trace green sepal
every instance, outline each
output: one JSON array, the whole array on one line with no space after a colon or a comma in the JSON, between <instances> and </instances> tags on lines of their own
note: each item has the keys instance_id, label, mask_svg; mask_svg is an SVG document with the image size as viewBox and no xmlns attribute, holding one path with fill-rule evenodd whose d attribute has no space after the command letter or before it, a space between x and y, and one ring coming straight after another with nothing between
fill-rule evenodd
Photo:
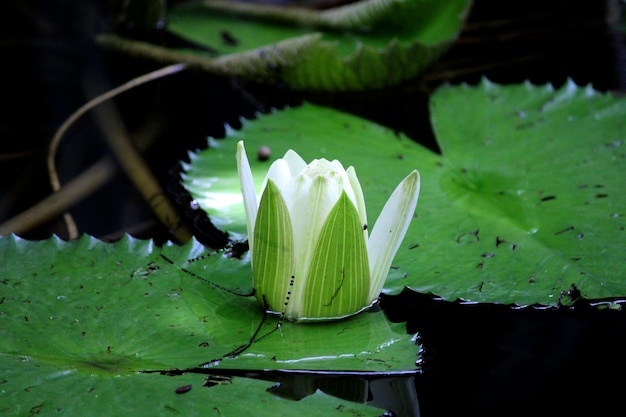
<instances>
[{"instance_id":1,"label":"green sepal","mask_svg":"<svg viewBox=\"0 0 626 417\"><path fill-rule=\"evenodd\" d=\"M260 201L254 232L252 257L254 265L253 270L253 284L257 298L267 310L277 312L283 312L287 294L294 272L294 251L292 226L288 209L279 189L273 181L269 179Z\"/></svg>"},{"instance_id":2,"label":"green sepal","mask_svg":"<svg viewBox=\"0 0 626 417\"><path fill-rule=\"evenodd\" d=\"M330 212L323 226L316 244L309 271L305 284L304 297L299 319L306 320L341 318L354 314L362 310L370 304L367 299L369 288L370 274L366 243L363 233L363 229L357 210L344 190L339 199Z\"/></svg>"}]
</instances>

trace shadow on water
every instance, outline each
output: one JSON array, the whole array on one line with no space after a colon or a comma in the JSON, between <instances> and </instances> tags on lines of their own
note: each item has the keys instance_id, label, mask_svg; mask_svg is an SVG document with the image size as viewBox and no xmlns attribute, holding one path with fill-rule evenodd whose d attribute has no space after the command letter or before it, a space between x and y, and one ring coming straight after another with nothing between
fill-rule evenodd
<instances>
[{"instance_id":1,"label":"shadow on water","mask_svg":"<svg viewBox=\"0 0 626 417\"><path fill-rule=\"evenodd\" d=\"M520 308L494 304L469 304L444 302L425 295L406 291L395 297L383 297L382 305L392 321L407 321L407 330L411 333L418 332L423 348L422 373L415 378L415 386L422 416L442 416L475 413L482 415L540 415L555 413L559 415L578 414L584 409L593 410L595 414L620 408L624 386L621 376L626 372L626 363L623 352L626 329L626 312L608 307L623 307L623 300L607 300L603 302L576 301L571 307L549 308L530 307Z\"/></svg>"},{"instance_id":2,"label":"shadow on water","mask_svg":"<svg viewBox=\"0 0 626 417\"><path fill-rule=\"evenodd\" d=\"M390 375L384 374L369 374L358 372L344 372L340 373L319 371L273 371L255 372L217 368L193 368L180 371L147 371L147 373L158 372L164 375L177 376L189 373L202 374L207 375L202 386L210 388L225 383L229 383L233 377L243 377L273 382L265 391L282 398L293 401L299 401L319 391L340 399L357 403L366 404L386 410L382 415L386 417L417 417L421 415L417 392L415 388L415 372L409 372ZM174 391L178 394L185 393L191 390L191 385L182 385Z\"/></svg>"}]
</instances>

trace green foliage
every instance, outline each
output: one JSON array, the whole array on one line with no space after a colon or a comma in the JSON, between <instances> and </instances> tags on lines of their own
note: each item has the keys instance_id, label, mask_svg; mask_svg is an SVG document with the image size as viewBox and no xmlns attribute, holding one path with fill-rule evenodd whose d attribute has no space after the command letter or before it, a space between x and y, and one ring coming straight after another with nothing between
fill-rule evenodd
<instances>
[{"instance_id":1,"label":"green foliage","mask_svg":"<svg viewBox=\"0 0 626 417\"><path fill-rule=\"evenodd\" d=\"M311 105L282 111L245 123L242 130L230 132L228 139L212 142L213 147L194 156L185 176L185 185L224 229L245 235L245 219L240 201L234 160L236 140L244 140L251 153L260 146L270 146L274 157L280 157L291 147L306 160L322 157L340 160L345 166L354 165L361 182L370 219L375 218L398 181L414 167L421 173L421 190L415 219L394 262L384 292L396 293L406 286L419 292L430 292L449 300L462 299L480 302L557 305L561 294L575 285L587 299L625 295L626 201L622 181L626 168L624 137L626 133L626 101L569 83L558 90L530 85L501 86L485 81L480 86L445 86L433 95L431 105L433 126L443 155L437 155L386 129L350 115ZM258 187L271 161L251 161L251 167ZM218 207L211 204L220 196L233 204ZM211 177L221 178L219 182L204 180Z\"/></svg>"},{"instance_id":2,"label":"green foliage","mask_svg":"<svg viewBox=\"0 0 626 417\"><path fill-rule=\"evenodd\" d=\"M286 322L276 331L277 318L269 317L258 333L259 339L247 349L239 349L247 344L264 317L262 309L254 297L236 294L251 294L250 264L218 253L210 254L204 259L189 264L184 261L202 253L205 249L196 242L183 247L169 246L162 250L174 265L163 260L151 242L126 238L114 244L107 244L88 237L69 243L54 239L32 243L9 235L0 239L0 384L0 411L7 416L62 412L66 415L112 414L119 415L221 414L235 416L245 415L253 403L256 415L339 415L346 411L365 416L380 415L381 410L313 392L304 401L292 402L266 392L272 383L235 376L230 383L209 388L203 386L205 375L187 371L176 377L161 375L158 371L194 369L207 362L211 364L204 372L226 369L289 369L375 371L392 372L414 370L417 348L411 335L407 335L403 324L390 324L382 312L366 314L328 326L303 326ZM176 387L192 384L193 390L183 395L175 394ZM185 268L198 276L184 272L179 268ZM218 284L211 285L197 276ZM235 350L242 353L230 355Z\"/></svg>"},{"instance_id":3,"label":"green foliage","mask_svg":"<svg viewBox=\"0 0 626 417\"><path fill-rule=\"evenodd\" d=\"M435 0L366 0L324 11L307 10L290 7L259 6L242 2L207 1L172 8L169 15L168 29L173 33L207 47L217 55L203 57L194 54L192 61L201 66L204 58L206 67L231 75L273 82L281 82L296 90L340 91L377 89L396 84L416 76L436 60L451 46L462 26L471 4L470 0L455 0L443 2ZM178 56L183 62L186 56Z\"/></svg>"}]
</instances>

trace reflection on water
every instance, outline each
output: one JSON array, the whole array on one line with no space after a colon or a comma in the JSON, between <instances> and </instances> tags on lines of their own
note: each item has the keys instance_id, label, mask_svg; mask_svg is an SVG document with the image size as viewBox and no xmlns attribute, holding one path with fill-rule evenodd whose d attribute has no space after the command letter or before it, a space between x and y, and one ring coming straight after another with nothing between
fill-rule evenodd
<instances>
[{"instance_id":1,"label":"reflection on water","mask_svg":"<svg viewBox=\"0 0 626 417\"><path fill-rule=\"evenodd\" d=\"M145 371L149 373L159 372L164 375L171 376L179 376L191 373L206 375L203 387L210 388L223 384L230 384L234 377L250 378L272 382L265 391L282 398L293 401L299 401L319 391L331 396L348 401L365 404L385 410L382 416L387 417L417 417L421 415L416 386L416 372L389 374L354 372L291 371L268 371L252 372L243 370L218 368L210 369L201 367L182 370L158 371ZM186 385L178 388L176 392L190 390L190 386Z\"/></svg>"},{"instance_id":2,"label":"reflection on water","mask_svg":"<svg viewBox=\"0 0 626 417\"><path fill-rule=\"evenodd\" d=\"M297 401L320 390L330 395L346 400L370 405L389 411L384 415L399 417L420 417L419 405L415 385L414 376L373 377L351 376L341 376L329 374L299 374L297 375L284 375L276 385L267 390L271 393L280 397Z\"/></svg>"}]
</instances>

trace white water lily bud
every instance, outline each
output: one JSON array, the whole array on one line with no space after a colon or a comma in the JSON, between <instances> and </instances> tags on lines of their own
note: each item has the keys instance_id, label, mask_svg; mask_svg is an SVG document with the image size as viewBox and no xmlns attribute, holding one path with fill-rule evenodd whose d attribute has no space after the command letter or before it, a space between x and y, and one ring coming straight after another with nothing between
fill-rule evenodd
<instances>
[{"instance_id":1,"label":"white water lily bud","mask_svg":"<svg viewBox=\"0 0 626 417\"><path fill-rule=\"evenodd\" d=\"M251 172L243 142L239 142L237 148L237 162L246 215L253 276L253 284L257 298L271 312L284 313L286 318L296 321L340 319L360 312L376 302L383 286L393 259L407 231L417 203L420 185L419 174L415 169L397 186L385 205L370 233L368 228L365 203L361 187L353 167L346 169L336 160L317 159L308 164L292 149L271 165L263 184L258 203Z\"/></svg>"}]
</instances>

